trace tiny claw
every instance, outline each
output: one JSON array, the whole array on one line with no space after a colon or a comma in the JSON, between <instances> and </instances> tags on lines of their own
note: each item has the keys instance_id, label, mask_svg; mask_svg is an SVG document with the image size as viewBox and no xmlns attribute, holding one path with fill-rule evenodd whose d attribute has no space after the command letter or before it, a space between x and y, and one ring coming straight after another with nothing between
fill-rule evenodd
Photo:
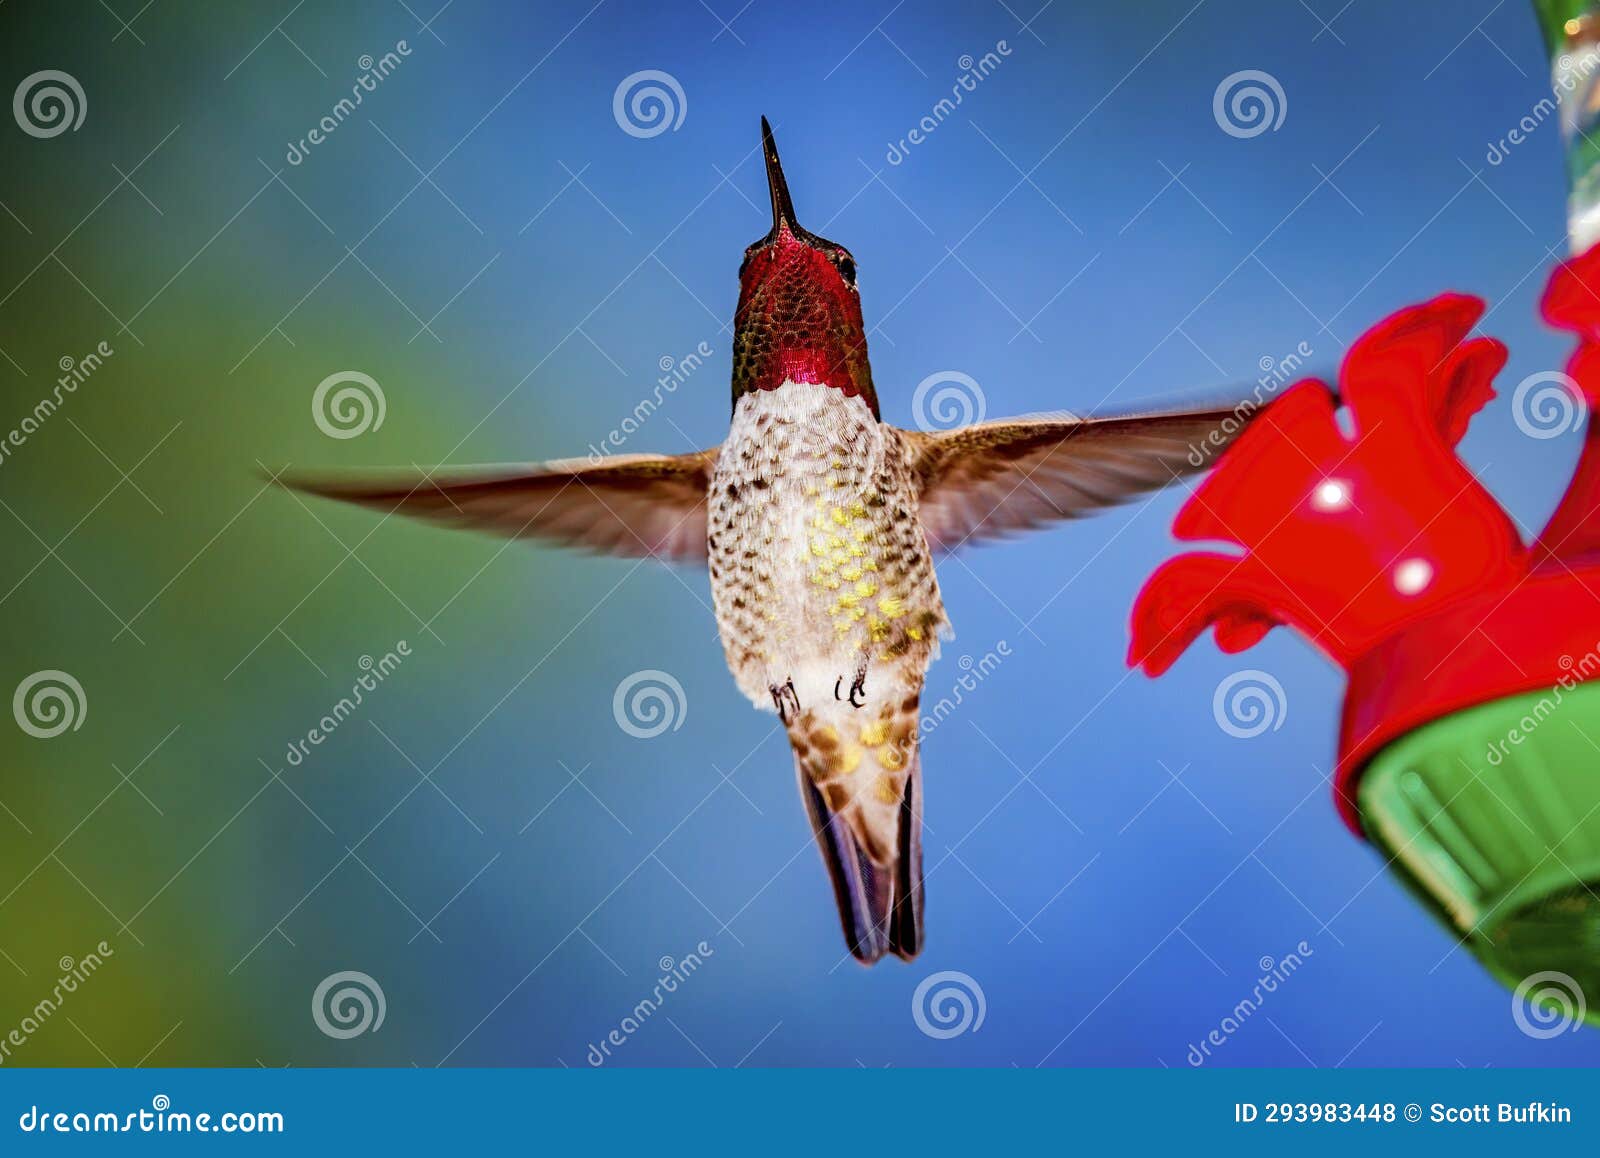
<instances>
[{"instance_id":1,"label":"tiny claw","mask_svg":"<svg viewBox=\"0 0 1600 1158\"><path fill-rule=\"evenodd\" d=\"M775 706L782 722L787 726L793 717L798 715L800 711L798 696L791 676L784 685L771 684L769 688Z\"/></svg>"},{"instance_id":2,"label":"tiny claw","mask_svg":"<svg viewBox=\"0 0 1600 1158\"><path fill-rule=\"evenodd\" d=\"M856 697L859 693L864 697L867 666L863 665L858 669L855 679L850 688L848 700L852 707L859 709L865 705L864 698L859 703Z\"/></svg>"}]
</instances>

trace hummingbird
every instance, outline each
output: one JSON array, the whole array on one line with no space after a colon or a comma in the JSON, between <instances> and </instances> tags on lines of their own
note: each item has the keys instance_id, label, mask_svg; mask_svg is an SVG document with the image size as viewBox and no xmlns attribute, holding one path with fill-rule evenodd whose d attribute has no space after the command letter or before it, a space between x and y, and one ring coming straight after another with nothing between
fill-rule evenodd
<instances>
[{"instance_id":1,"label":"hummingbird","mask_svg":"<svg viewBox=\"0 0 1600 1158\"><path fill-rule=\"evenodd\" d=\"M848 951L866 965L891 954L910 961L925 944L921 841L923 791L917 710L926 672L950 630L934 559L959 547L1109 507L1201 468L1241 422L1233 405L1090 417L1061 412L979 423L937 432L903 429L882 421L870 365L854 255L799 224L770 126L763 116L760 128L772 217L770 230L744 251L732 346L732 414L721 446L678 455L626 454L515 466L465 468L449 475L290 476L286 484L317 495L513 538L534 537L612 555L706 566L721 642L736 685L757 708L778 714L793 749L799 791L831 882Z\"/></svg>"}]
</instances>

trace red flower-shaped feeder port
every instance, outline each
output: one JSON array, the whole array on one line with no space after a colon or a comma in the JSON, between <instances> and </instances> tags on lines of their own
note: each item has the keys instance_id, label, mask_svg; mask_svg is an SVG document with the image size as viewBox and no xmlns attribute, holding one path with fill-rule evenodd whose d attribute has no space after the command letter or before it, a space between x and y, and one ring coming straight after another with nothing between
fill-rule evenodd
<instances>
[{"instance_id":1,"label":"red flower-shaped feeder port","mask_svg":"<svg viewBox=\"0 0 1600 1158\"><path fill-rule=\"evenodd\" d=\"M1173 527L1179 539L1221 542L1235 549L1187 553L1165 563L1148 581L1134 605L1129 662L1159 676L1210 626L1224 652L1242 652L1280 623L1294 628L1347 671L1348 679L1335 780L1336 800L1346 822L1381 846L1403 877L1498 976L1512 984L1545 970L1562 973L1600 1014L1600 474L1600 436L1591 420L1579 466L1557 511L1533 545L1523 543L1511 518L1454 452L1474 415L1495 395L1491 385L1507 354L1499 341L1467 337L1484 309L1479 298L1448 294L1393 314L1355 342L1341 367L1338 397L1320 380L1297 383L1258 415L1182 508ZM1567 369L1571 409L1600 400L1600 246L1556 269L1541 304L1546 321L1581 338Z\"/></svg>"}]
</instances>

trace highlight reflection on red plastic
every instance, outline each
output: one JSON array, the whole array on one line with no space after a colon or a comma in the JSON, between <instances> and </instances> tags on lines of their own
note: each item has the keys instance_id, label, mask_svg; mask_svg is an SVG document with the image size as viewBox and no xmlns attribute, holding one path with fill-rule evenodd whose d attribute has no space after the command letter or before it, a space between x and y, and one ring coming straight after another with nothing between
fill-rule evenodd
<instances>
[{"instance_id":1,"label":"highlight reflection on red plastic","mask_svg":"<svg viewBox=\"0 0 1600 1158\"><path fill-rule=\"evenodd\" d=\"M1531 546L1523 545L1511 519L1454 453L1473 416L1495 396L1490 384L1507 357L1500 342L1467 336L1484 309L1478 298L1449 293L1389 316L1354 343L1341 368L1339 398L1320 380L1297 383L1258 415L1178 513L1173 529L1181 539L1217 541L1229 549L1186 553L1165 563L1148 580L1134 603L1129 663L1158 676L1209 627L1224 652L1242 652L1280 623L1298 630L1348 672L1335 795L1347 823L1360 832L1354 801L1356 778L1371 756L1397 737L1453 711L1574 679L1575 660L1600 649L1600 432L1592 415L1600 402L1600 250L1599 245L1555 269L1540 306L1546 322L1580 337L1567 368L1572 405L1587 405L1589 417L1580 463L1556 512Z\"/></svg>"},{"instance_id":2,"label":"highlight reflection on red plastic","mask_svg":"<svg viewBox=\"0 0 1600 1158\"><path fill-rule=\"evenodd\" d=\"M1325 384L1311 379L1293 386L1250 425L1181 510L1173 528L1181 539L1222 541L1242 548L1242 553L1196 552L1169 561L1147 582L1135 606L1130 661L1160 675L1209 625L1224 652L1247 649L1276 624L1290 624L1343 666L1408 621L1464 593L1509 581L1526 569L1528 556L1509 517L1453 453L1471 418L1494 395L1489 382L1505 362L1505 348L1490 338L1464 339L1484 308L1480 299L1449 294L1392 315L1355 342L1343 364L1339 383L1352 428L1348 434L1339 427L1336 398Z\"/></svg>"}]
</instances>

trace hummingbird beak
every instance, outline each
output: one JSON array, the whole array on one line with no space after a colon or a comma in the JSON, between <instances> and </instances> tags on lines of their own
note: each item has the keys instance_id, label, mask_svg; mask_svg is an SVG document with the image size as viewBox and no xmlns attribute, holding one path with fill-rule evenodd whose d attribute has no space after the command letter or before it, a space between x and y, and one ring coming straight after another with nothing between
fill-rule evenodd
<instances>
[{"instance_id":1,"label":"hummingbird beak","mask_svg":"<svg viewBox=\"0 0 1600 1158\"><path fill-rule=\"evenodd\" d=\"M787 226L791 233L799 236L801 232L796 219L793 205L770 126L764 115L761 120L763 151L771 201L773 220L772 237L776 238L782 226Z\"/></svg>"}]
</instances>

